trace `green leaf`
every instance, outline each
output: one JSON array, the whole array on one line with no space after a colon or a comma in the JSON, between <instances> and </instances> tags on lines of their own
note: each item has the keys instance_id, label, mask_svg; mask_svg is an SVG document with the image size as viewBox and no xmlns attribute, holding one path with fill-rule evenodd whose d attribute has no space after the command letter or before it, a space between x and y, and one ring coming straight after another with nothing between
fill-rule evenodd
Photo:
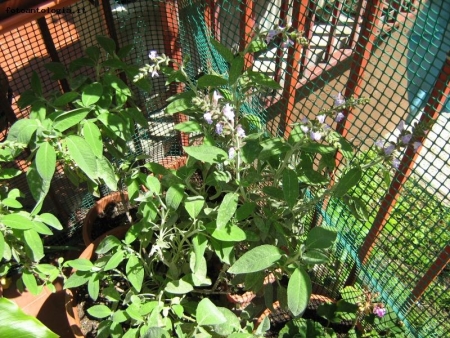
<instances>
[{"instance_id":1,"label":"green leaf","mask_svg":"<svg viewBox=\"0 0 450 338\"><path fill-rule=\"evenodd\" d=\"M39 174L43 180L51 180L54 174L56 166L56 153L53 147L47 142L41 144L37 151L35 160L36 162L36 168Z\"/></svg>"},{"instance_id":2,"label":"green leaf","mask_svg":"<svg viewBox=\"0 0 450 338\"><path fill-rule=\"evenodd\" d=\"M28 145L35 132L40 125L40 123L38 120L30 119L22 119L15 122L11 127L8 133L7 140L14 141Z\"/></svg>"},{"instance_id":3,"label":"green leaf","mask_svg":"<svg viewBox=\"0 0 450 338\"><path fill-rule=\"evenodd\" d=\"M48 213L43 213L38 216L35 217L35 220L42 222L50 226L54 229L58 230L62 230L63 227L62 226L58 219L53 215Z\"/></svg>"},{"instance_id":4,"label":"green leaf","mask_svg":"<svg viewBox=\"0 0 450 338\"><path fill-rule=\"evenodd\" d=\"M334 147L317 143L316 143L308 142L310 143L305 143L301 145L301 150L311 153L317 153L324 154L335 153L336 149Z\"/></svg>"},{"instance_id":5,"label":"green leaf","mask_svg":"<svg viewBox=\"0 0 450 338\"><path fill-rule=\"evenodd\" d=\"M65 281L64 285L64 289L66 289L75 288L85 284L88 283L91 274L84 271L77 270L77 271L70 275L70 277Z\"/></svg>"},{"instance_id":6,"label":"green leaf","mask_svg":"<svg viewBox=\"0 0 450 338\"><path fill-rule=\"evenodd\" d=\"M89 109L85 108L79 108L70 111L64 112L55 117L54 121L53 126L57 131L63 132L72 127L77 125L86 118L90 111Z\"/></svg>"},{"instance_id":7,"label":"green leaf","mask_svg":"<svg viewBox=\"0 0 450 338\"><path fill-rule=\"evenodd\" d=\"M298 180L296 172L288 168L283 171L283 191L284 199L288 205L291 210L296 204L298 200L299 194L299 187Z\"/></svg>"},{"instance_id":8,"label":"green leaf","mask_svg":"<svg viewBox=\"0 0 450 338\"><path fill-rule=\"evenodd\" d=\"M37 96L42 96L42 87L41 82L38 75L35 71L33 71L31 79L31 87Z\"/></svg>"},{"instance_id":9,"label":"green leaf","mask_svg":"<svg viewBox=\"0 0 450 338\"><path fill-rule=\"evenodd\" d=\"M240 274L261 271L272 266L282 257L282 253L280 249L275 246L266 244L254 248L247 252L242 255L228 270L229 273L236 274Z\"/></svg>"},{"instance_id":10,"label":"green leaf","mask_svg":"<svg viewBox=\"0 0 450 338\"><path fill-rule=\"evenodd\" d=\"M294 316L298 316L304 312L309 302L312 290L311 281L309 276L307 272L302 268L295 269L290 278L288 284L287 292L288 296L288 307Z\"/></svg>"},{"instance_id":11,"label":"green leaf","mask_svg":"<svg viewBox=\"0 0 450 338\"><path fill-rule=\"evenodd\" d=\"M13 213L14 214L8 214L1 216L1 222L11 229L18 229L23 230L32 229L34 226L33 222L29 218L22 215Z\"/></svg>"},{"instance_id":12,"label":"green leaf","mask_svg":"<svg viewBox=\"0 0 450 338\"><path fill-rule=\"evenodd\" d=\"M252 214L256 207L256 203L252 202L245 202L244 204L239 207L236 211L236 219L238 222L243 220L247 218Z\"/></svg>"},{"instance_id":13,"label":"green leaf","mask_svg":"<svg viewBox=\"0 0 450 338\"><path fill-rule=\"evenodd\" d=\"M120 48L117 53L117 56L122 59L129 55L129 54L134 48L134 44L129 44L125 46Z\"/></svg>"},{"instance_id":14,"label":"green leaf","mask_svg":"<svg viewBox=\"0 0 450 338\"><path fill-rule=\"evenodd\" d=\"M230 69L229 73L229 77L228 81L230 85L233 85L238 79L242 74L245 62L244 58L242 56L238 55L232 60Z\"/></svg>"},{"instance_id":15,"label":"green leaf","mask_svg":"<svg viewBox=\"0 0 450 338\"><path fill-rule=\"evenodd\" d=\"M215 163L220 163L225 161L228 157L227 153L223 150L217 147L208 145L201 145L199 146L195 146L183 147L184 151L189 155L200 161L212 164Z\"/></svg>"},{"instance_id":16,"label":"green leaf","mask_svg":"<svg viewBox=\"0 0 450 338\"><path fill-rule=\"evenodd\" d=\"M218 310L223 314L227 321L221 324L214 325L214 332L219 335L225 337L227 337L234 332L239 331L240 331L241 327L239 318L230 310L226 308L222 307L218 307Z\"/></svg>"},{"instance_id":17,"label":"green leaf","mask_svg":"<svg viewBox=\"0 0 450 338\"><path fill-rule=\"evenodd\" d=\"M146 180L146 185L149 190L153 193L156 194L160 194L161 188L161 183L156 177L152 176L148 176Z\"/></svg>"},{"instance_id":18,"label":"green leaf","mask_svg":"<svg viewBox=\"0 0 450 338\"><path fill-rule=\"evenodd\" d=\"M98 178L102 179L108 188L112 191L117 191L118 179L114 168L108 159L104 156L103 156L99 158L97 158L97 162Z\"/></svg>"},{"instance_id":19,"label":"green leaf","mask_svg":"<svg viewBox=\"0 0 450 338\"><path fill-rule=\"evenodd\" d=\"M108 236L104 238L98 246L95 252L99 254L104 254L108 252L112 249L116 247L121 245L121 243L119 239L114 236Z\"/></svg>"},{"instance_id":20,"label":"green leaf","mask_svg":"<svg viewBox=\"0 0 450 338\"><path fill-rule=\"evenodd\" d=\"M169 114L173 114L182 112L187 110L193 107L192 102L192 98L195 97L195 93L192 91L188 91L177 95L174 98L169 104L166 108L166 113Z\"/></svg>"},{"instance_id":21,"label":"green leaf","mask_svg":"<svg viewBox=\"0 0 450 338\"><path fill-rule=\"evenodd\" d=\"M100 129L91 121L87 120L83 125L83 130L82 128L84 138L86 141L91 147L92 151L96 157L102 157L103 153L103 144Z\"/></svg>"},{"instance_id":22,"label":"green leaf","mask_svg":"<svg viewBox=\"0 0 450 338\"><path fill-rule=\"evenodd\" d=\"M248 70L247 73L251 81L260 86L265 87L272 89L277 90L282 88L280 84L265 74L264 73L252 71Z\"/></svg>"},{"instance_id":23,"label":"green leaf","mask_svg":"<svg viewBox=\"0 0 450 338\"><path fill-rule=\"evenodd\" d=\"M115 254L112 255L106 264L103 268L104 271L106 271L117 268L119 265L124 259L124 253L122 250L118 250Z\"/></svg>"},{"instance_id":24,"label":"green leaf","mask_svg":"<svg viewBox=\"0 0 450 338\"><path fill-rule=\"evenodd\" d=\"M312 264L310 265L319 264L323 264L328 262L329 260L327 253L323 251L318 249L313 249L315 250L310 250L305 252L302 256L303 261L307 264Z\"/></svg>"},{"instance_id":25,"label":"green leaf","mask_svg":"<svg viewBox=\"0 0 450 338\"><path fill-rule=\"evenodd\" d=\"M115 53L116 49L116 45L113 39L103 36L96 36L96 39L97 41L104 50L111 55L112 55Z\"/></svg>"},{"instance_id":26,"label":"green leaf","mask_svg":"<svg viewBox=\"0 0 450 338\"><path fill-rule=\"evenodd\" d=\"M216 75L207 74L202 76L198 79L197 86L199 89L203 88L224 86L228 84L228 80L220 76Z\"/></svg>"},{"instance_id":27,"label":"green leaf","mask_svg":"<svg viewBox=\"0 0 450 338\"><path fill-rule=\"evenodd\" d=\"M362 176L362 171L360 167L357 167L350 169L339 181L334 187L334 196L338 198L343 197L347 192L350 189L357 184L360 180Z\"/></svg>"},{"instance_id":28,"label":"green leaf","mask_svg":"<svg viewBox=\"0 0 450 338\"><path fill-rule=\"evenodd\" d=\"M184 186L180 184L175 184L177 185L173 185L167 190L166 197L166 205L172 209L177 210L182 201L184 197Z\"/></svg>"},{"instance_id":29,"label":"green leaf","mask_svg":"<svg viewBox=\"0 0 450 338\"><path fill-rule=\"evenodd\" d=\"M214 39L210 38L211 43L214 47L225 60L226 62L231 63L234 58L232 51L218 41Z\"/></svg>"},{"instance_id":30,"label":"green leaf","mask_svg":"<svg viewBox=\"0 0 450 338\"><path fill-rule=\"evenodd\" d=\"M52 79L54 80L58 80L66 78L68 74L67 74L65 66L59 62L52 62L45 64L44 67L53 73Z\"/></svg>"},{"instance_id":31,"label":"green leaf","mask_svg":"<svg viewBox=\"0 0 450 338\"><path fill-rule=\"evenodd\" d=\"M221 228L217 228L213 221L205 226L207 231L211 234L213 238L225 242L238 242L246 240L246 234L244 230L237 226L230 223L225 226Z\"/></svg>"},{"instance_id":32,"label":"green leaf","mask_svg":"<svg viewBox=\"0 0 450 338\"><path fill-rule=\"evenodd\" d=\"M40 291L39 290L35 276L27 269L24 269L22 275L22 280L25 286L30 293L34 295L38 295Z\"/></svg>"},{"instance_id":33,"label":"green leaf","mask_svg":"<svg viewBox=\"0 0 450 338\"><path fill-rule=\"evenodd\" d=\"M89 308L87 311L90 315L96 318L100 318L99 319L105 318L111 315L113 313L112 312L106 305L100 304L102 305L95 305Z\"/></svg>"},{"instance_id":34,"label":"green leaf","mask_svg":"<svg viewBox=\"0 0 450 338\"><path fill-rule=\"evenodd\" d=\"M92 300L93 299L94 301L98 299L100 287L99 279L99 275L97 274L93 274L90 278L88 282L88 293Z\"/></svg>"},{"instance_id":35,"label":"green leaf","mask_svg":"<svg viewBox=\"0 0 450 338\"><path fill-rule=\"evenodd\" d=\"M266 316L261 323L260 323L255 332L258 336L260 336L264 334L264 332L268 331L270 328L270 320L269 316Z\"/></svg>"},{"instance_id":36,"label":"green leaf","mask_svg":"<svg viewBox=\"0 0 450 338\"><path fill-rule=\"evenodd\" d=\"M313 249L326 249L331 247L336 239L337 235L336 231L322 226L316 226L310 230L308 234L304 244L308 250Z\"/></svg>"},{"instance_id":37,"label":"green leaf","mask_svg":"<svg viewBox=\"0 0 450 338\"><path fill-rule=\"evenodd\" d=\"M202 127L198 122L194 121L184 121L186 122L182 122L175 125L174 128L175 129L182 132L187 133L198 132L202 131Z\"/></svg>"},{"instance_id":38,"label":"green leaf","mask_svg":"<svg viewBox=\"0 0 450 338\"><path fill-rule=\"evenodd\" d=\"M144 277L144 269L138 257L131 255L128 260L127 264L126 265L126 273L129 281L132 285L138 292L141 290Z\"/></svg>"},{"instance_id":39,"label":"green leaf","mask_svg":"<svg viewBox=\"0 0 450 338\"><path fill-rule=\"evenodd\" d=\"M80 168L90 179L94 181L98 178L97 171L97 159L90 146L84 139L78 136L74 135L69 135L65 140L70 156Z\"/></svg>"},{"instance_id":40,"label":"green leaf","mask_svg":"<svg viewBox=\"0 0 450 338\"><path fill-rule=\"evenodd\" d=\"M196 219L196 218L202 210L205 202L204 198L201 196L191 196L193 197L188 197L184 202L184 206L189 215L194 219Z\"/></svg>"},{"instance_id":41,"label":"green leaf","mask_svg":"<svg viewBox=\"0 0 450 338\"><path fill-rule=\"evenodd\" d=\"M12 168L2 168L0 171L0 180L8 180L15 177L20 175L22 172L21 170Z\"/></svg>"},{"instance_id":42,"label":"green leaf","mask_svg":"<svg viewBox=\"0 0 450 338\"><path fill-rule=\"evenodd\" d=\"M127 116L131 116L132 119L138 124L144 128L147 128L148 126L148 121L140 109L133 107L129 108L127 108L123 110L123 114Z\"/></svg>"},{"instance_id":43,"label":"green leaf","mask_svg":"<svg viewBox=\"0 0 450 338\"><path fill-rule=\"evenodd\" d=\"M0 231L0 256L3 257L4 257L3 252L4 254L5 246L5 241L2 231Z\"/></svg>"},{"instance_id":44,"label":"green leaf","mask_svg":"<svg viewBox=\"0 0 450 338\"><path fill-rule=\"evenodd\" d=\"M77 99L79 94L76 92L70 91L72 92L67 92L58 97L54 99L53 104L56 107L65 107L68 103L72 102L76 99Z\"/></svg>"},{"instance_id":45,"label":"green leaf","mask_svg":"<svg viewBox=\"0 0 450 338\"><path fill-rule=\"evenodd\" d=\"M85 51L89 58L96 63L99 61L101 54L101 49L96 46L90 46L86 48L86 51Z\"/></svg>"},{"instance_id":46,"label":"green leaf","mask_svg":"<svg viewBox=\"0 0 450 338\"><path fill-rule=\"evenodd\" d=\"M82 93L81 99L84 106L88 107L95 103L99 101L103 93L103 87L101 83L95 82L88 85L83 88Z\"/></svg>"},{"instance_id":47,"label":"green leaf","mask_svg":"<svg viewBox=\"0 0 450 338\"><path fill-rule=\"evenodd\" d=\"M213 325L217 325L225 323L228 320L225 316L208 298L203 298L199 303L196 310L196 317L198 325L202 326Z\"/></svg>"},{"instance_id":48,"label":"green leaf","mask_svg":"<svg viewBox=\"0 0 450 338\"><path fill-rule=\"evenodd\" d=\"M44 257L44 252L42 240L37 232L33 229L28 229L23 232L25 241L27 246L31 249L33 255L33 259L36 263L37 262Z\"/></svg>"},{"instance_id":49,"label":"green leaf","mask_svg":"<svg viewBox=\"0 0 450 338\"><path fill-rule=\"evenodd\" d=\"M39 174L36 168L36 163L32 162L31 166L28 169L26 176L29 188L31 193L33 197L37 202L37 203L33 211L33 213L37 212L42 206L43 201L49 190L51 181L49 180L43 180Z\"/></svg>"},{"instance_id":50,"label":"green leaf","mask_svg":"<svg viewBox=\"0 0 450 338\"><path fill-rule=\"evenodd\" d=\"M190 292L194 289L192 285L181 278L180 280L179 280L168 282L164 290L169 293L174 294L186 294Z\"/></svg>"},{"instance_id":51,"label":"green leaf","mask_svg":"<svg viewBox=\"0 0 450 338\"><path fill-rule=\"evenodd\" d=\"M11 300L2 297L0 300L0 330L2 338L3 337L38 338L56 338L59 336L50 330L36 318L26 314Z\"/></svg>"},{"instance_id":52,"label":"green leaf","mask_svg":"<svg viewBox=\"0 0 450 338\"><path fill-rule=\"evenodd\" d=\"M220 229L226 226L230 220L234 215L236 211L238 202L238 194L233 192L234 193L227 193L224 197L219 207L218 212L216 223L217 228Z\"/></svg>"},{"instance_id":53,"label":"green leaf","mask_svg":"<svg viewBox=\"0 0 450 338\"><path fill-rule=\"evenodd\" d=\"M76 259L65 262L64 266L68 266L80 271L91 271L94 266L94 265L89 259L83 258L79 258L77 259Z\"/></svg>"},{"instance_id":54,"label":"green leaf","mask_svg":"<svg viewBox=\"0 0 450 338\"><path fill-rule=\"evenodd\" d=\"M352 159L354 154L352 145L343 137L340 137L338 142L339 144L339 150L346 159Z\"/></svg>"}]
</instances>

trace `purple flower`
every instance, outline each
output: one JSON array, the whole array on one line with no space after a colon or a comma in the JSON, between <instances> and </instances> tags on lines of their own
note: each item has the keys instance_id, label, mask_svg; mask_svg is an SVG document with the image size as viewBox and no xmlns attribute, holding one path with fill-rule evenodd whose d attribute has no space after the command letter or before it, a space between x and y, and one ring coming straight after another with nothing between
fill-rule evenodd
<instances>
[{"instance_id":1,"label":"purple flower","mask_svg":"<svg viewBox=\"0 0 450 338\"><path fill-rule=\"evenodd\" d=\"M276 30L269 30L269 32L267 34L266 39L265 37L266 44L269 44L278 33Z\"/></svg>"},{"instance_id":2,"label":"purple flower","mask_svg":"<svg viewBox=\"0 0 450 338\"><path fill-rule=\"evenodd\" d=\"M233 121L235 116L234 113L232 106L229 106L231 105L227 103L223 108L222 111L224 115L229 121Z\"/></svg>"},{"instance_id":3,"label":"purple flower","mask_svg":"<svg viewBox=\"0 0 450 338\"><path fill-rule=\"evenodd\" d=\"M224 97L222 96L216 91L213 92L213 97L212 101L214 105L217 105L219 100L220 99Z\"/></svg>"},{"instance_id":4,"label":"purple flower","mask_svg":"<svg viewBox=\"0 0 450 338\"><path fill-rule=\"evenodd\" d=\"M400 160L396 158L394 158L392 162L392 167L396 169L398 169L400 164Z\"/></svg>"},{"instance_id":5,"label":"purple flower","mask_svg":"<svg viewBox=\"0 0 450 338\"><path fill-rule=\"evenodd\" d=\"M374 310L373 308L373 313L380 318L384 317L386 313L386 309L378 305L375 305Z\"/></svg>"},{"instance_id":6,"label":"purple flower","mask_svg":"<svg viewBox=\"0 0 450 338\"><path fill-rule=\"evenodd\" d=\"M345 117L345 116L342 112L338 112L338 113L335 118L335 122L339 122L338 123L342 121Z\"/></svg>"},{"instance_id":7,"label":"purple flower","mask_svg":"<svg viewBox=\"0 0 450 338\"><path fill-rule=\"evenodd\" d=\"M205 112L203 116L205 120L208 123L206 124L211 124L213 123L212 118L212 114L208 111L206 112Z\"/></svg>"},{"instance_id":8,"label":"purple flower","mask_svg":"<svg viewBox=\"0 0 450 338\"><path fill-rule=\"evenodd\" d=\"M303 132L306 133L309 131L309 127L304 125L301 125L300 127Z\"/></svg>"},{"instance_id":9,"label":"purple flower","mask_svg":"<svg viewBox=\"0 0 450 338\"><path fill-rule=\"evenodd\" d=\"M342 97L341 92L339 92L334 98L334 106L340 106L345 104L345 100L343 96Z\"/></svg>"},{"instance_id":10,"label":"purple flower","mask_svg":"<svg viewBox=\"0 0 450 338\"><path fill-rule=\"evenodd\" d=\"M221 123L217 123L215 127L215 130L218 135L221 135L223 131L223 125Z\"/></svg>"},{"instance_id":11,"label":"purple flower","mask_svg":"<svg viewBox=\"0 0 450 338\"><path fill-rule=\"evenodd\" d=\"M413 134L409 134L402 136L401 141L403 144L407 144L411 141L412 135Z\"/></svg>"},{"instance_id":12,"label":"purple flower","mask_svg":"<svg viewBox=\"0 0 450 338\"><path fill-rule=\"evenodd\" d=\"M233 159L235 156L236 152L234 147L231 147L228 152L228 155L229 159Z\"/></svg>"},{"instance_id":13,"label":"purple flower","mask_svg":"<svg viewBox=\"0 0 450 338\"><path fill-rule=\"evenodd\" d=\"M402 119L402 122L401 120L398 126L397 127L397 131L398 129L401 133L405 128L405 123Z\"/></svg>"},{"instance_id":14,"label":"purple flower","mask_svg":"<svg viewBox=\"0 0 450 338\"><path fill-rule=\"evenodd\" d=\"M320 141L320 140L322 136L319 132L310 131L310 138L315 141Z\"/></svg>"},{"instance_id":15,"label":"purple flower","mask_svg":"<svg viewBox=\"0 0 450 338\"><path fill-rule=\"evenodd\" d=\"M414 151L417 152L417 151L422 144L420 144L422 143L417 141L413 143Z\"/></svg>"},{"instance_id":16,"label":"purple flower","mask_svg":"<svg viewBox=\"0 0 450 338\"><path fill-rule=\"evenodd\" d=\"M294 42L290 39L288 38L287 40L282 43L281 48L288 48L294 46Z\"/></svg>"},{"instance_id":17,"label":"purple flower","mask_svg":"<svg viewBox=\"0 0 450 338\"><path fill-rule=\"evenodd\" d=\"M301 123L306 124L310 123L309 122L308 118L304 117L301 121Z\"/></svg>"},{"instance_id":18,"label":"purple flower","mask_svg":"<svg viewBox=\"0 0 450 338\"><path fill-rule=\"evenodd\" d=\"M384 153L386 156L390 156L393 152L395 149L395 145L392 144L388 146L389 147L384 148Z\"/></svg>"},{"instance_id":19,"label":"purple flower","mask_svg":"<svg viewBox=\"0 0 450 338\"><path fill-rule=\"evenodd\" d=\"M158 55L156 50L152 50L148 53L150 54L148 55L151 60L152 60L156 59Z\"/></svg>"},{"instance_id":20,"label":"purple flower","mask_svg":"<svg viewBox=\"0 0 450 338\"><path fill-rule=\"evenodd\" d=\"M316 117L317 119L320 123L324 123L326 116L327 115L319 115Z\"/></svg>"},{"instance_id":21,"label":"purple flower","mask_svg":"<svg viewBox=\"0 0 450 338\"><path fill-rule=\"evenodd\" d=\"M379 148L383 148L384 144L384 141L382 140L378 140L375 142L375 146Z\"/></svg>"},{"instance_id":22,"label":"purple flower","mask_svg":"<svg viewBox=\"0 0 450 338\"><path fill-rule=\"evenodd\" d=\"M151 76L152 78L159 77L159 75L157 71L158 70L153 70L151 74Z\"/></svg>"},{"instance_id":23,"label":"purple flower","mask_svg":"<svg viewBox=\"0 0 450 338\"><path fill-rule=\"evenodd\" d=\"M243 138L246 136L245 130L243 129L241 125L238 125L236 129L236 133L238 137Z\"/></svg>"}]
</instances>

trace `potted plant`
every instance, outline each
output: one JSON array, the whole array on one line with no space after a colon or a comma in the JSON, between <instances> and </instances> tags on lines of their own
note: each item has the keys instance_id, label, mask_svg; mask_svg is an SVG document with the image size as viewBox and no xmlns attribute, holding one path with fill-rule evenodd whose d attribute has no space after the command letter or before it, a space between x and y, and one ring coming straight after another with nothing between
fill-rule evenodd
<instances>
[{"instance_id":1,"label":"potted plant","mask_svg":"<svg viewBox=\"0 0 450 338\"><path fill-rule=\"evenodd\" d=\"M86 312L100 320L98 336L115 335L129 337L145 336L175 336L184 337L213 335L243 337L263 334L268 327L268 319L255 330L251 311L233 313L223 301L225 293L251 290L263 295L266 305L276 300L295 317L301 316L310 300L311 282L308 273L315 265L325 263L336 237L335 230L322 226L310 228L307 218L318 202L331 197L343 199L359 218L366 214L364 203L346 192L358 183L364 169L377 165L389 170L396 150L414 142L414 134L402 129L398 142L386 145L379 144L378 157L367 162L354 157L353 146L325 123L331 120L341 121L345 117L340 111L366 103L365 99L345 99L338 94L334 107L324 110L313 120L305 119L294 125L288 139L268 134L258 116L248 113L247 105L261 93L280 89L279 84L264 74L243 68L247 54L261 51L278 36L285 46L306 42L301 34L288 26L268 31L259 31L245 50L235 55L218 41L212 40L213 45L229 65L228 73L218 74L211 70L193 80L186 74L187 62L170 67L175 61L154 51L150 51L151 64L144 66L133 80L140 81L148 75L155 76L161 71L167 75L168 81L185 83L185 91L170 98L166 111L170 114L182 112L190 118L174 128L191 135L192 145L183 148L188 157L186 165L174 170L169 170L156 163L145 164L146 173L137 171L127 179L130 201L138 205L138 219L121 239L109 235L96 247L94 256L89 259L84 257L64 263L77 270L66 280L65 288L75 288L85 284L91 298L100 301ZM335 152L343 154L342 175L335 177ZM273 275L274 283L263 285L268 275ZM145 192L134 187L145 186Z\"/></svg>"}]
</instances>

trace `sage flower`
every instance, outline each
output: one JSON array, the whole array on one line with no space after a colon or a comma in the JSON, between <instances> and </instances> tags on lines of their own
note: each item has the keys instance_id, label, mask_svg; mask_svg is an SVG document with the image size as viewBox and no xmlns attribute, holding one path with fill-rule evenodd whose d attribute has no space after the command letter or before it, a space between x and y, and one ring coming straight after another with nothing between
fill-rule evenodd
<instances>
[{"instance_id":1,"label":"sage flower","mask_svg":"<svg viewBox=\"0 0 450 338\"><path fill-rule=\"evenodd\" d=\"M405 123L402 119L402 121L400 121L396 129L401 132L405 130Z\"/></svg>"},{"instance_id":2,"label":"sage flower","mask_svg":"<svg viewBox=\"0 0 450 338\"><path fill-rule=\"evenodd\" d=\"M213 105L217 106L218 104L219 99L223 98L223 96L221 96L216 90L215 92L214 90L213 95L212 101Z\"/></svg>"},{"instance_id":3,"label":"sage flower","mask_svg":"<svg viewBox=\"0 0 450 338\"><path fill-rule=\"evenodd\" d=\"M308 133L309 131L309 127L305 125L301 125L300 127L301 129L304 133Z\"/></svg>"},{"instance_id":4,"label":"sage flower","mask_svg":"<svg viewBox=\"0 0 450 338\"><path fill-rule=\"evenodd\" d=\"M157 56L157 52L156 50L152 50L148 53L150 54L148 55L151 60L152 60L156 59L158 55Z\"/></svg>"},{"instance_id":5,"label":"sage flower","mask_svg":"<svg viewBox=\"0 0 450 338\"><path fill-rule=\"evenodd\" d=\"M319 140L323 137L322 136L320 132L316 132L312 131L310 133L310 138L314 141L321 141Z\"/></svg>"},{"instance_id":6,"label":"sage flower","mask_svg":"<svg viewBox=\"0 0 450 338\"><path fill-rule=\"evenodd\" d=\"M206 112L205 112L203 116L207 124L209 124L209 125L213 123L212 116L212 114L208 111Z\"/></svg>"},{"instance_id":7,"label":"sage flower","mask_svg":"<svg viewBox=\"0 0 450 338\"><path fill-rule=\"evenodd\" d=\"M288 48L294 46L294 42L290 39L288 38L287 40L282 43L281 48Z\"/></svg>"},{"instance_id":8,"label":"sage flower","mask_svg":"<svg viewBox=\"0 0 450 338\"><path fill-rule=\"evenodd\" d=\"M231 147L228 152L228 155L229 159L233 159L235 156L236 152L234 147Z\"/></svg>"},{"instance_id":9,"label":"sage flower","mask_svg":"<svg viewBox=\"0 0 450 338\"><path fill-rule=\"evenodd\" d=\"M418 148L422 145L421 142L416 141L416 142L413 143L414 151L417 152Z\"/></svg>"},{"instance_id":10,"label":"sage flower","mask_svg":"<svg viewBox=\"0 0 450 338\"><path fill-rule=\"evenodd\" d=\"M245 131L242 127L241 125L238 125L236 129L236 135L241 138L244 138L246 135Z\"/></svg>"},{"instance_id":11,"label":"sage flower","mask_svg":"<svg viewBox=\"0 0 450 338\"><path fill-rule=\"evenodd\" d=\"M327 115L322 114L324 115L319 115L316 117L317 119L320 123L324 123L326 116Z\"/></svg>"},{"instance_id":12,"label":"sage flower","mask_svg":"<svg viewBox=\"0 0 450 338\"><path fill-rule=\"evenodd\" d=\"M392 144L390 145L383 150L385 155L388 156L390 156L393 152L395 149L395 145Z\"/></svg>"},{"instance_id":13,"label":"sage flower","mask_svg":"<svg viewBox=\"0 0 450 338\"><path fill-rule=\"evenodd\" d=\"M384 317L386 313L386 309L385 308L378 305L375 305L374 310L373 308L373 313L380 318Z\"/></svg>"},{"instance_id":14,"label":"sage flower","mask_svg":"<svg viewBox=\"0 0 450 338\"><path fill-rule=\"evenodd\" d=\"M341 92L339 92L334 98L334 105L335 107L339 106L344 105L346 101L345 100L343 96L342 97Z\"/></svg>"},{"instance_id":15,"label":"sage flower","mask_svg":"<svg viewBox=\"0 0 450 338\"><path fill-rule=\"evenodd\" d=\"M235 116L234 113L232 106L229 106L231 105L227 103L223 108L222 111L224 115L229 121L233 121Z\"/></svg>"},{"instance_id":16,"label":"sage flower","mask_svg":"<svg viewBox=\"0 0 450 338\"><path fill-rule=\"evenodd\" d=\"M269 32L267 34L266 39L265 37L266 44L269 44L278 33L276 30L269 30Z\"/></svg>"},{"instance_id":17,"label":"sage flower","mask_svg":"<svg viewBox=\"0 0 450 338\"><path fill-rule=\"evenodd\" d=\"M375 146L379 148L383 148L384 146L384 141L382 140L378 140L375 142Z\"/></svg>"},{"instance_id":18,"label":"sage flower","mask_svg":"<svg viewBox=\"0 0 450 338\"><path fill-rule=\"evenodd\" d=\"M215 127L215 132L219 135L221 135L223 131L223 125L221 123L217 123Z\"/></svg>"},{"instance_id":19,"label":"sage flower","mask_svg":"<svg viewBox=\"0 0 450 338\"><path fill-rule=\"evenodd\" d=\"M408 135L404 135L401 139L401 142L406 145L407 144L410 142L413 135L411 134L406 134Z\"/></svg>"},{"instance_id":20,"label":"sage flower","mask_svg":"<svg viewBox=\"0 0 450 338\"><path fill-rule=\"evenodd\" d=\"M345 116L342 112L338 112L338 113L335 118L335 122L339 122L338 123L342 121L345 117Z\"/></svg>"},{"instance_id":21,"label":"sage flower","mask_svg":"<svg viewBox=\"0 0 450 338\"><path fill-rule=\"evenodd\" d=\"M159 77L159 75L156 69L152 71L151 76L152 78Z\"/></svg>"},{"instance_id":22,"label":"sage flower","mask_svg":"<svg viewBox=\"0 0 450 338\"><path fill-rule=\"evenodd\" d=\"M392 162L392 166L393 168L398 169L400 164L400 160L396 158L394 158Z\"/></svg>"}]
</instances>

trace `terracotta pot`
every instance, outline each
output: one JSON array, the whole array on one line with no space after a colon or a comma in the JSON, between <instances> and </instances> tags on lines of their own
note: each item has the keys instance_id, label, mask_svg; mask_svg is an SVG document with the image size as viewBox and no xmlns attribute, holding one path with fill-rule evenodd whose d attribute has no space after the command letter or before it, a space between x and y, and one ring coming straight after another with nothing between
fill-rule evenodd
<instances>
[{"instance_id":1,"label":"terracotta pot","mask_svg":"<svg viewBox=\"0 0 450 338\"><path fill-rule=\"evenodd\" d=\"M81 325L79 315L78 317L77 301L72 290L66 288L65 293L65 302L66 314L68 322L73 334L77 338L84 336L81 330ZM91 259L94 255L97 247L102 240L107 236L111 235L116 237L120 239L125 237L125 235L130 226L121 226L113 229L102 235L94 241L89 244L84 251L80 254L79 258ZM77 270L73 270L72 273L73 273Z\"/></svg>"},{"instance_id":2,"label":"terracotta pot","mask_svg":"<svg viewBox=\"0 0 450 338\"><path fill-rule=\"evenodd\" d=\"M90 209L84 220L83 224L82 231L83 240L86 246L89 246L95 239L92 234L93 232L93 227L95 222L98 217L104 213L105 209L110 203L114 203L118 204L123 202L122 197L128 202L128 192L115 192L111 194L102 198L96 202L94 206Z\"/></svg>"}]
</instances>

